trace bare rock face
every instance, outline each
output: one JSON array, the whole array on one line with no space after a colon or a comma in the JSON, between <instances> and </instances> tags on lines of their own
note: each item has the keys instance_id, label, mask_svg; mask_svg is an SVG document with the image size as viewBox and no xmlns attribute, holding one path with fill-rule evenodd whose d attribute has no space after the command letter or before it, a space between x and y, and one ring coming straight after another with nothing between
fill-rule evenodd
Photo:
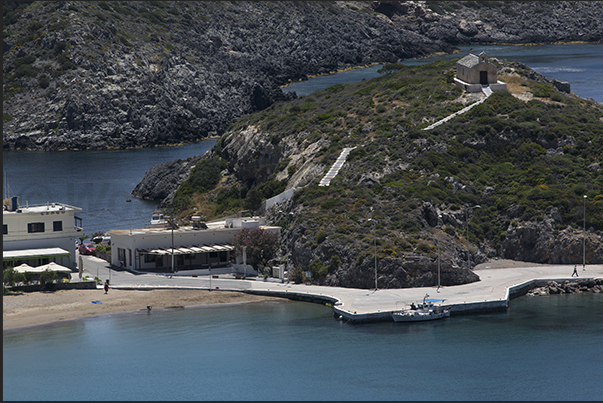
<instances>
[{"instance_id":1,"label":"bare rock face","mask_svg":"<svg viewBox=\"0 0 603 403\"><path fill-rule=\"evenodd\" d=\"M132 192L132 196L149 200L163 200L167 198L175 192L180 184L187 178L191 170L204 156L191 156L184 160L179 159L152 166L145 174L141 182L135 188Z\"/></svg>"},{"instance_id":2,"label":"bare rock face","mask_svg":"<svg viewBox=\"0 0 603 403\"><path fill-rule=\"evenodd\" d=\"M556 89L562 92L569 93L571 92L571 87L570 83L563 81L561 81L554 79L553 78L552 83Z\"/></svg>"},{"instance_id":3,"label":"bare rock face","mask_svg":"<svg viewBox=\"0 0 603 403\"><path fill-rule=\"evenodd\" d=\"M522 261L553 264L569 264L582 262L584 251L586 261L599 264L603 261L603 234L598 234L591 232L584 233L570 229L560 231L554 230L549 219L539 223L528 222L516 227L509 228L501 247L501 251L503 258Z\"/></svg>"}]
</instances>

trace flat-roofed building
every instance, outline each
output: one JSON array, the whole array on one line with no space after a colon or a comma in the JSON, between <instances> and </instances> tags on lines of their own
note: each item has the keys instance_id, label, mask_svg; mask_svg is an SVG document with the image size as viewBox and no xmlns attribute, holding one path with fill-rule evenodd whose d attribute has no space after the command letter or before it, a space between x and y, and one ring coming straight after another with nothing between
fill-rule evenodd
<instances>
[{"instance_id":1,"label":"flat-roofed building","mask_svg":"<svg viewBox=\"0 0 603 403\"><path fill-rule=\"evenodd\" d=\"M52 261L66 266L73 270L77 267L75 250L76 241L82 234L82 220L75 215L83 209L62 203L49 203L41 205L34 205L20 206L17 197L3 200L3 261L4 267L13 267L25 263L35 266L46 264Z\"/></svg>"},{"instance_id":2,"label":"flat-roofed building","mask_svg":"<svg viewBox=\"0 0 603 403\"><path fill-rule=\"evenodd\" d=\"M151 227L139 229L109 231L111 238L111 264L116 267L122 267L126 269L144 272L172 272L184 270L194 270L228 266L237 263L241 263L241 257L236 254L232 239L244 228L254 229L259 228L273 233L280 234L280 227L265 225L265 219L261 217L251 217L249 218L231 218L221 221L202 223L198 222L188 226L181 226L171 230L169 222L163 228Z\"/></svg>"}]
</instances>

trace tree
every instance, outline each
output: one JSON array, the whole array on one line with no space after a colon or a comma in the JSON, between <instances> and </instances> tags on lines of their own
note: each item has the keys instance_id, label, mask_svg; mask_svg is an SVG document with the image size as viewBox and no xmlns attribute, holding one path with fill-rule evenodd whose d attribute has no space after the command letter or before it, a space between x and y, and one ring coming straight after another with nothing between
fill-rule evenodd
<instances>
[{"instance_id":1,"label":"tree","mask_svg":"<svg viewBox=\"0 0 603 403\"><path fill-rule=\"evenodd\" d=\"M279 244L279 235L260 228L254 229L249 229L245 228L235 235L233 243L239 253L243 253L243 248L246 247L247 262L252 265L257 269L261 266L266 266L267 262L275 257Z\"/></svg>"},{"instance_id":2,"label":"tree","mask_svg":"<svg viewBox=\"0 0 603 403\"><path fill-rule=\"evenodd\" d=\"M45 286L46 291L47 290L51 290L54 288L53 283L57 276L56 272L53 271L49 269L45 269L44 271L40 273L39 280L40 284Z\"/></svg>"},{"instance_id":3,"label":"tree","mask_svg":"<svg viewBox=\"0 0 603 403\"><path fill-rule=\"evenodd\" d=\"M83 245L84 241L89 238L90 238L90 235L86 235L84 234L80 237L77 238L80 240L80 244Z\"/></svg>"},{"instance_id":4,"label":"tree","mask_svg":"<svg viewBox=\"0 0 603 403\"><path fill-rule=\"evenodd\" d=\"M16 283L21 282L25 282L25 278L24 274L16 271L13 267L10 267L3 270L3 284L6 288L7 284L9 286L14 286L15 284Z\"/></svg>"}]
</instances>

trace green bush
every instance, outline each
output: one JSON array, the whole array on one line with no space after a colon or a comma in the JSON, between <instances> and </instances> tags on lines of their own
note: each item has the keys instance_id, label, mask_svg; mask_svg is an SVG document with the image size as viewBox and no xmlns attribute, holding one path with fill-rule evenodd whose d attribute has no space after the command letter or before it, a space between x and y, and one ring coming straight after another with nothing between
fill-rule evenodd
<instances>
[{"instance_id":1,"label":"green bush","mask_svg":"<svg viewBox=\"0 0 603 403\"><path fill-rule=\"evenodd\" d=\"M220 181L223 161L218 157L211 158L201 159L191 171L189 178L180 186L179 190L185 195L190 195L195 192L198 193L202 193L213 190Z\"/></svg>"}]
</instances>

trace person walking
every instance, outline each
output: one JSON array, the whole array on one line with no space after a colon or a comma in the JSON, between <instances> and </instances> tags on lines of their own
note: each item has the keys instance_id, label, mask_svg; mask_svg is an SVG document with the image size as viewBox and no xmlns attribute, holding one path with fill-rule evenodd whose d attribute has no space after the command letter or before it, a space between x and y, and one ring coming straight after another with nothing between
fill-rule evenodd
<instances>
[{"instance_id":1,"label":"person walking","mask_svg":"<svg viewBox=\"0 0 603 403\"><path fill-rule=\"evenodd\" d=\"M577 270L577 265L575 265L572 275L572 278L575 274L576 277L579 277Z\"/></svg>"},{"instance_id":2,"label":"person walking","mask_svg":"<svg viewBox=\"0 0 603 403\"><path fill-rule=\"evenodd\" d=\"M108 293L109 285L109 280L106 280L106 281L104 285L104 289L106 295Z\"/></svg>"}]
</instances>

